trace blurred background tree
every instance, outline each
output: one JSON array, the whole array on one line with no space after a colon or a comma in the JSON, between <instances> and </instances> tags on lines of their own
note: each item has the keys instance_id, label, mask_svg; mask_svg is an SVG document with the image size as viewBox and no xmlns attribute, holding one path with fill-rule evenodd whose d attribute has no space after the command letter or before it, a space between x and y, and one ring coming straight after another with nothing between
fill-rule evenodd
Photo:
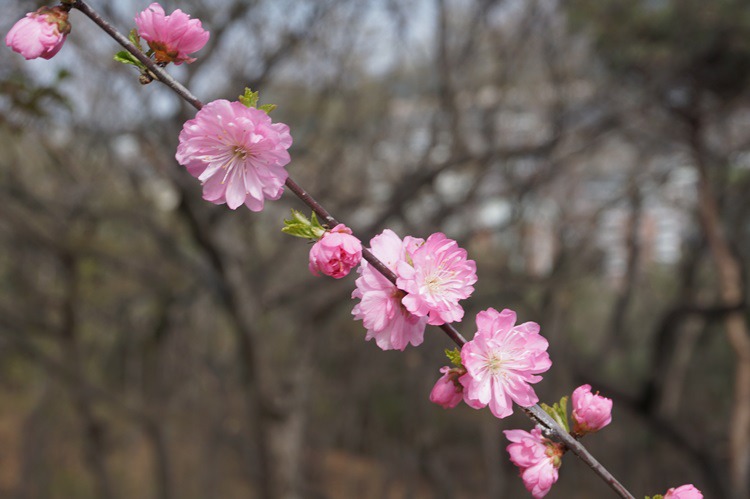
<instances>
[{"instance_id":1,"label":"blurred background tree","mask_svg":"<svg viewBox=\"0 0 750 499\"><path fill-rule=\"evenodd\" d=\"M584 443L637 495L653 494L692 481L709 497L748 497L750 366L746 297L749 238L750 129L747 79L750 74L750 7L739 1L698 1L338 0L214 0L164 4L168 12L178 7L203 21L212 38L195 63L170 70L204 101L238 96L247 85L261 91L262 102L280 104L273 116L293 129L291 175L366 240L386 228L423 238L438 229L461 242L478 264L479 282L460 330L471 337L474 313L489 307L517 309L520 321L537 320L550 343L553 367L537 391L549 403L586 381L615 401L614 423ZM526 493L505 453L501 429L530 427L523 415L498 422L488 411L441 410L426 399L450 343L439 330L428 330L423 347L382 353L351 318L353 275L341 282L308 275L305 245L280 233L281 220L298 202L288 194L259 214L203 203L198 185L174 160L177 134L194 111L156 83L141 88L134 70L111 61L116 44L74 10L72 35L52 61L26 61L9 50L0 51L0 248L0 496L13 498L402 497L524 497ZM605 497L608 488L572 457L566 457L559 482L548 497ZM124 33L146 1L91 2ZM4 7L3 33L38 2L18 1Z\"/></svg>"}]
</instances>

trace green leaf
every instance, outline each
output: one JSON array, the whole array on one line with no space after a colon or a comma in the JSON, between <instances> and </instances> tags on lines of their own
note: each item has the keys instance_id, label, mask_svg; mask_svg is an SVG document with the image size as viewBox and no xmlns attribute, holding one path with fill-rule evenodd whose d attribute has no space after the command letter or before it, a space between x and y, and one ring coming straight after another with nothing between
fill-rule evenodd
<instances>
[{"instance_id":1,"label":"green leaf","mask_svg":"<svg viewBox=\"0 0 750 499\"><path fill-rule=\"evenodd\" d=\"M121 63L133 65L139 68L144 69L145 67L138 59L129 52L125 51L120 51L114 55L114 60Z\"/></svg>"},{"instance_id":2,"label":"green leaf","mask_svg":"<svg viewBox=\"0 0 750 499\"><path fill-rule=\"evenodd\" d=\"M273 110L277 108L277 105L273 104L264 104L259 107L259 109L265 112L267 113L265 114L270 114Z\"/></svg>"},{"instance_id":3,"label":"green leaf","mask_svg":"<svg viewBox=\"0 0 750 499\"><path fill-rule=\"evenodd\" d=\"M129 40L138 48L142 50L141 45L141 39L136 29L132 29L129 34Z\"/></svg>"},{"instance_id":4,"label":"green leaf","mask_svg":"<svg viewBox=\"0 0 750 499\"><path fill-rule=\"evenodd\" d=\"M247 107L252 108L257 108L259 97L259 92L254 92L248 87L246 87L243 95L239 96L239 101Z\"/></svg>"},{"instance_id":5,"label":"green leaf","mask_svg":"<svg viewBox=\"0 0 750 499\"><path fill-rule=\"evenodd\" d=\"M297 237L308 239L314 239L308 227L302 224L291 223L285 220L285 227L281 228L282 232L292 236Z\"/></svg>"},{"instance_id":6,"label":"green leaf","mask_svg":"<svg viewBox=\"0 0 750 499\"><path fill-rule=\"evenodd\" d=\"M569 397L567 396L563 396L557 405L558 407L559 421L564 429L569 432L570 430L569 422L568 420L567 405Z\"/></svg>"},{"instance_id":7,"label":"green leaf","mask_svg":"<svg viewBox=\"0 0 750 499\"><path fill-rule=\"evenodd\" d=\"M326 228L321 225L315 213L313 211L311 214L311 230L316 239L322 238L326 231Z\"/></svg>"},{"instance_id":8,"label":"green leaf","mask_svg":"<svg viewBox=\"0 0 750 499\"><path fill-rule=\"evenodd\" d=\"M285 233L297 237L305 238L315 241L319 239L325 234L326 230L319 222L314 212L309 219L302 213L296 210L292 209L292 218L283 220L285 225L281 230Z\"/></svg>"},{"instance_id":9,"label":"green leaf","mask_svg":"<svg viewBox=\"0 0 750 499\"><path fill-rule=\"evenodd\" d=\"M554 408L550 406L545 403L539 403L540 407L549 415L553 418L555 417L555 412Z\"/></svg>"},{"instance_id":10,"label":"green leaf","mask_svg":"<svg viewBox=\"0 0 750 499\"><path fill-rule=\"evenodd\" d=\"M567 407L568 397L564 395L561 400L552 406L543 403L539 405L563 428L569 433L570 430L567 413Z\"/></svg>"},{"instance_id":11,"label":"green leaf","mask_svg":"<svg viewBox=\"0 0 750 499\"><path fill-rule=\"evenodd\" d=\"M292 209L291 211L292 213L293 219L300 223L307 225L311 223L309 219L301 212L297 210Z\"/></svg>"},{"instance_id":12,"label":"green leaf","mask_svg":"<svg viewBox=\"0 0 750 499\"><path fill-rule=\"evenodd\" d=\"M458 367L462 366L461 356L460 351L455 346L452 350L446 349L445 352L446 355L450 361L454 366Z\"/></svg>"},{"instance_id":13,"label":"green leaf","mask_svg":"<svg viewBox=\"0 0 750 499\"><path fill-rule=\"evenodd\" d=\"M274 104L265 104L258 107L259 97L259 92L254 92L248 87L246 87L243 95L239 96L239 101L247 107L260 109L268 114L278 107Z\"/></svg>"}]
</instances>

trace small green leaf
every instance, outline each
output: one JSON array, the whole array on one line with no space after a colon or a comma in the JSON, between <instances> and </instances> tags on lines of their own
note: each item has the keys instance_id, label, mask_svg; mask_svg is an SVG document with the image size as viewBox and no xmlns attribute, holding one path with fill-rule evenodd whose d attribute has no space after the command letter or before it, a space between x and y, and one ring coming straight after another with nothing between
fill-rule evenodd
<instances>
[{"instance_id":1,"label":"small green leaf","mask_svg":"<svg viewBox=\"0 0 750 499\"><path fill-rule=\"evenodd\" d=\"M553 418L555 417L555 412L554 408L550 406L545 403L539 403L540 407L549 415Z\"/></svg>"},{"instance_id":2,"label":"small green leaf","mask_svg":"<svg viewBox=\"0 0 750 499\"><path fill-rule=\"evenodd\" d=\"M564 395L561 400L552 406L543 403L539 405L563 428L569 433L570 430L567 413L567 407L568 397Z\"/></svg>"},{"instance_id":3,"label":"small green leaf","mask_svg":"<svg viewBox=\"0 0 750 499\"><path fill-rule=\"evenodd\" d=\"M141 39L136 29L132 29L129 34L129 39L137 48L141 49Z\"/></svg>"},{"instance_id":4,"label":"small green leaf","mask_svg":"<svg viewBox=\"0 0 750 499\"><path fill-rule=\"evenodd\" d=\"M282 228L282 232L297 237L305 238L316 241L325 234L326 230L319 222L314 212L309 219L303 214L296 210L292 210L292 218L284 221L285 226Z\"/></svg>"},{"instance_id":5,"label":"small green leaf","mask_svg":"<svg viewBox=\"0 0 750 499\"><path fill-rule=\"evenodd\" d=\"M320 239L326 232L326 228L321 225L315 213L313 211L311 214L311 220L310 225L312 233L316 239Z\"/></svg>"},{"instance_id":6,"label":"small green leaf","mask_svg":"<svg viewBox=\"0 0 750 499\"><path fill-rule=\"evenodd\" d=\"M273 104L264 104L259 107L259 109L265 112L267 113L265 114L270 114L273 110L277 108L277 105Z\"/></svg>"},{"instance_id":7,"label":"small green leaf","mask_svg":"<svg viewBox=\"0 0 750 499\"><path fill-rule=\"evenodd\" d=\"M129 52L125 51L121 51L114 55L114 60L121 63L133 65L139 68L144 69L145 67L138 59Z\"/></svg>"},{"instance_id":8,"label":"small green leaf","mask_svg":"<svg viewBox=\"0 0 750 499\"><path fill-rule=\"evenodd\" d=\"M557 405L558 409L559 419L558 421L565 430L569 432L570 429L567 410L568 396L563 396L560 401Z\"/></svg>"},{"instance_id":9,"label":"small green leaf","mask_svg":"<svg viewBox=\"0 0 750 499\"><path fill-rule=\"evenodd\" d=\"M243 95L239 97L239 101L247 107L250 108L257 108L259 97L259 92L254 92L248 87L246 87Z\"/></svg>"},{"instance_id":10,"label":"small green leaf","mask_svg":"<svg viewBox=\"0 0 750 499\"><path fill-rule=\"evenodd\" d=\"M308 227L302 224L288 223L285 220L286 226L281 229L283 233L293 236L308 239L313 239L312 235Z\"/></svg>"},{"instance_id":11,"label":"small green leaf","mask_svg":"<svg viewBox=\"0 0 750 499\"><path fill-rule=\"evenodd\" d=\"M455 346L453 350L446 349L445 352L446 355L450 361L454 366L458 367L462 366L461 353Z\"/></svg>"},{"instance_id":12,"label":"small green leaf","mask_svg":"<svg viewBox=\"0 0 750 499\"><path fill-rule=\"evenodd\" d=\"M294 219L301 223L308 225L310 224L310 220L301 212L297 210L292 209L292 215ZM313 217L315 216L313 212Z\"/></svg>"},{"instance_id":13,"label":"small green leaf","mask_svg":"<svg viewBox=\"0 0 750 499\"><path fill-rule=\"evenodd\" d=\"M248 87L246 87L243 95L239 96L239 101L247 107L260 109L268 114L278 107L274 104L265 104L258 107L259 97L259 92L254 92Z\"/></svg>"}]
</instances>

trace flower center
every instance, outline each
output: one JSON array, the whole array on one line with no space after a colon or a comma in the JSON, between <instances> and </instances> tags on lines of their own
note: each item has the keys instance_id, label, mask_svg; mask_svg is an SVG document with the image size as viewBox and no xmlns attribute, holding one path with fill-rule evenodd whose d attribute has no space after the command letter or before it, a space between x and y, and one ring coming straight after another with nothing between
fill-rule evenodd
<instances>
[{"instance_id":1,"label":"flower center","mask_svg":"<svg viewBox=\"0 0 750 499\"><path fill-rule=\"evenodd\" d=\"M491 354L486 361L486 366L490 373L494 375L497 374L503 370L503 363L502 359L498 357L495 354Z\"/></svg>"},{"instance_id":2,"label":"flower center","mask_svg":"<svg viewBox=\"0 0 750 499\"><path fill-rule=\"evenodd\" d=\"M425 278L424 283L430 293L441 293L446 284L450 279L452 273L445 270L442 265L432 270Z\"/></svg>"},{"instance_id":3,"label":"flower center","mask_svg":"<svg viewBox=\"0 0 750 499\"><path fill-rule=\"evenodd\" d=\"M425 279L425 284L430 291L433 292L439 291L442 286L442 281L439 275L435 274L432 274Z\"/></svg>"},{"instance_id":4,"label":"flower center","mask_svg":"<svg viewBox=\"0 0 750 499\"><path fill-rule=\"evenodd\" d=\"M248 151L242 146L238 146L240 145L234 147L233 151L233 159L245 160L246 159L248 155Z\"/></svg>"},{"instance_id":5,"label":"flower center","mask_svg":"<svg viewBox=\"0 0 750 499\"><path fill-rule=\"evenodd\" d=\"M246 159L249 154L247 150L241 145L236 145L231 149L232 153L224 163L221 168L226 170L222 180L222 184L226 183L229 176L233 170L236 166L244 164Z\"/></svg>"}]
</instances>

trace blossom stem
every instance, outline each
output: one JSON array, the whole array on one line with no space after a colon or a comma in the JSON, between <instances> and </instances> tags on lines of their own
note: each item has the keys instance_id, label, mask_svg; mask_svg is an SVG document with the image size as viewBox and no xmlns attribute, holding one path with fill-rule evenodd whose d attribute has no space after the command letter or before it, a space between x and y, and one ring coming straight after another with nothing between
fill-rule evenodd
<instances>
[{"instance_id":1,"label":"blossom stem","mask_svg":"<svg viewBox=\"0 0 750 499\"><path fill-rule=\"evenodd\" d=\"M197 110L203 108L203 103L161 67L148 57L126 37L119 32L86 3L82 0L64 2L88 17L143 64L156 79L166 85ZM621 498L635 499L620 482L589 453L587 449L563 429L538 404L523 409L529 418L547 430L556 439L577 456L608 484ZM334 227L340 223L315 199L289 176L284 185L309 207L330 227ZM381 261L364 247L361 255L367 261L392 283L396 284L396 275ZM444 324L439 327L461 348L467 341L452 324Z\"/></svg>"}]
</instances>

